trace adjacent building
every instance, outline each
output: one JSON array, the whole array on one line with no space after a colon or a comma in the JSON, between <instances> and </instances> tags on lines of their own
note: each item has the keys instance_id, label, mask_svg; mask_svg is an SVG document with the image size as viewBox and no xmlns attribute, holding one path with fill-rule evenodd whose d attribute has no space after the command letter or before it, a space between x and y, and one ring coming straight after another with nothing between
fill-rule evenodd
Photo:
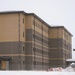
<instances>
[{"instance_id":1,"label":"adjacent building","mask_svg":"<svg viewBox=\"0 0 75 75\"><path fill-rule=\"evenodd\" d=\"M23 11L12 11L10 12L0 12L0 69L3 70L46 70L51 67L65 67L67 66L66 59L71 58L72 56L71 49L72 51L72 41L71 39L72 35L65 27L61 26L55 26L53 27L48 24L36 15L33 13L27 13Z\"/></svg>"},{"instance_id":2,"label":"adjacent building","mask_svg":"<svg viewBox=\"0 0 75 75\"><path fill-rule=\"evenodd\" d=\"M55 27L51 27L49 30L49 54L50 66L55 67L60 67L60 66L64 68L69 65L67 65L68 63L66 61L66 59L71 59L72 57L72 38L71 40L72 35L65 27L61 26L53 26Z\"/></svg>"}]
</instances>

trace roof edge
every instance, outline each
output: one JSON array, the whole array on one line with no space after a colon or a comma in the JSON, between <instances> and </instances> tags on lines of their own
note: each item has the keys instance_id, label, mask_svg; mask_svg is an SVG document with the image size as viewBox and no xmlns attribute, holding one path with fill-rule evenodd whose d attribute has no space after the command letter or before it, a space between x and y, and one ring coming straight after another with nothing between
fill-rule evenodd
<instances>
[{"instance_id":1,"label":"roof edge","mask_svg":"<svg viewBox=\"0 0 75 75\"><path fill-rule=\"evenodd\" d=\"M66 31L72 36L74 36L63 26L51 26L51 28L62 28Z\"/></svg>"},{"instance_id":2,"label":"roof edge","mask_svg":"<svg viewBox=\"0 0 75 75\"><path fill-rule=\"evenodd\" d=\"M38 16L34 13L26 13L26 15L32 15L37 18L37 19L42 21L44 23L49 27L51 27L51 26Z\"/></svg>"},{"instance_id":3,"label":"roof edge","mask_svg":"<svg viewBox=\"0 0 75 75\"><path fill-rule=\"evenodd\" d=\"M37 19L42 21L44 23L49 27L51 26L42 19L40 17L33 13L27 13L23 11L1 11L0 14L7 14L11 13L9 14L16 13L22 13L26 15L32 15L37 18Z\"/></svg>"},{"instance_id":4,"label":"roof edge","mask_svg":"<svg viewBox=\"0 0 75 75\"><path fill-rule=\"evenodd\" d=\"M9 14L16 13L21 13L26 14L26 12L22 11L0 11L0 14L7 14L11 13Z\"/></svg>"},{"instance_id":5,"label":"roof edge","mask_svg":"<svg viewBox=\"0 0 75 75\"><path fill-rule=\"evenodd\" d=\"M23 11L0 11L0 14L7 14L11 13L9 14L16 13L23 13L25 15L32 15L38 19L39 20L40 20L44 23L50 28L54 28L55 27L60 28L60 27L65 29L72 37L73 35L63 26L51 26L38 16L36 14L32 13L27 13Z\"/></svg>"}]
</instances>

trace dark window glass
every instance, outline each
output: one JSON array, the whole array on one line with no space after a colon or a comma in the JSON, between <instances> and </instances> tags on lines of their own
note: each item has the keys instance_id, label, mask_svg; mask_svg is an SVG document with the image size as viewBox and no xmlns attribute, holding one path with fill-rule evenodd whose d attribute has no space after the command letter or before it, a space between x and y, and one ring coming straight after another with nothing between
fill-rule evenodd
<instances>
[{"instance_id":1,"label":"dark window glass","mask_svg":"<svg viewBox=\"0 0 75 75\"><path fill-rule=\"evenodd\" d=\"M33 61L33 65L36 65L36 61Z\"/></svg>"},{"instance_id":2,"label":"dark window glass","mask_svg":"<svg viewBox=\"0 0 75 75\"><path fill-rule=\"evenodd\" d=\"M23 50L24 52L24 48L23 46Z\"/></svg>"},{"instance_id":3,"label":"dark window glass","mask_svg":"<svg viewBox=\"0 0 75 75\"><path fill-rule=\"evenodd\" d=\"M33 51L35 51L35 48L33 46Z\"/></svg>"},{"instance_id":4,"label":"dark window glass","mask_svg":"<svg viewBox=\"0 0 75 75\"><path fill-rule=\"evenodd\" d=\"M23 24L24 22L24 17L23 19Z\"/></svg>"},{"instance_id":5,"label":"dark window glass","mask_svg":"<svg viewBox=\"0 0 75 75\"><path fill-rule=\"evenodd\" d=\"M25 64L25 61L23 61L23 64Z\"/></svg>"},{"instance_id":6,"label":"dark window glass","mask_svg":"<svg viewBox=\"0 0 75 75\"><path fill-rule=\"evenodd\" d=\"M23 33L23 38L24 36L24 31Z\"/></svg>"}]
</instances>

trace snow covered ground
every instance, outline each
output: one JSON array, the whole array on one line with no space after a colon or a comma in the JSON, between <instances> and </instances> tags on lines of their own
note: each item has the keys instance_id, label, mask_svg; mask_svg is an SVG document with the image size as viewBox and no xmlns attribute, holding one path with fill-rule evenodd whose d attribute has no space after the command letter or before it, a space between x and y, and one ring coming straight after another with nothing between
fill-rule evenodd
<instances>
[{"instance_id":1,"label":"snow covered ground","mask_svg":"<svg viewBox=\"0 0 75 75\"><path fill-rule=\"evenodd\" d=\"M60 68L55 68L53 69L55 70L49 71L0 71L0 75L75 75L75 71L73 67L72 65L72 67L70 66L65 69L60 70L62 71L57 70L54 69L58 69Z\"/></svg>"},{"instance_id":2,"label":"snow covered ground","mask_svg":"<svg viewBox=\"0 0 75 75\"><path fill-rule=\"evenodd\" d=\"M40 71L0 71L0 75L75 75L75 72L52 72Z\"/></svg>"}]
</instances>

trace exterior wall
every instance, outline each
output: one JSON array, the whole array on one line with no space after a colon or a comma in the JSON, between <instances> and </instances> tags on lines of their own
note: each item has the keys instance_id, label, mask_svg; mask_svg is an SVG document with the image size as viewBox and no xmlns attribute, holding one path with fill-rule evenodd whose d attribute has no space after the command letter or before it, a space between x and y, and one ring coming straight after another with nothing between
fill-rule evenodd
<instances>
[{"instance_id":1,"label":"exterior wall","mask_svg":"<svg viewBox=\"0 0 75 75\"><path fill-rule=\"evenodd\" d=\"M25 23L26 25L25 21L26 23L25 19L25 15L21 13L19 15L19 28L18 26L19 31L18 31L20 35L19 34L20 38L20 41L25 42L26 38L25 36L26 34L25 27L26 29L25 25L26 27Z\"/></svg>"},{"instance_id":2,"label":"exterior wall","mask_svg":"<svg viewBox=\"0 0 75 75\"><path fill-rule=\"evenodd\" d=\"M26 15L26 43L28 46L31 45L30 47L26 49L28 52L28 54L26 54L31 56L29 57L29 56L27 57L32 59L31 61L32 62L27 65L27 70L43 70L48 69L49 60L48 57L48 32L47 34L48 30L48 27L45 25L39 20L35 17L31 15ZM30 62L28 59L26 60L29 62ZM32 54L29 53L30 51L31 53ZM32 68L29 68L30 67Z\"/></svg>"},{"instance_id":3,"label":"exterior wall","mask_svg":"<svg viewBox=\"0 0 75 75\"><path fill-rule=\"evenodd\" d=\"M36 51L33 52L35 52L35 56L36 56L38 57L33 60L36 62L36 66L35 64L36 68L39 66L39 69L45 70L49 68L48 63L49 65L49 61L48 56L49 58L48 53L48 25L47 27L44 23L43 25L43 22L39 21L36 17L34 20L34 37L35 35L34 41L35 45L34 43L34 47ZM46 49L46 50L45 51L45 49ZM47 53L47 54L46 55L46 53ZM38 54L39 54L39 55L38 56ZM39 60L38 61L38 59L39 59Z\"/></svg>"},{"instance_id":4,"label":"exterior wall","mask_svg":"<svg viewBox=\"0 0 75 75\"><path fill-rule=\"evenodd\" d=\"M72 50L71 47L71 35L62 27L52 27L51 29L50 27L49 34L49 50L50 60L50 64L51 68L52 66L57 67L61 67L59 66L63 67L66 67L66 59L72 58L72 57L71 53L72 55L71 50ZM61 62L63 63L60 63Z\"/></svg>"},{"instance_id":5,"label":"exterior wall","mask_svg":"<svg viewBox=\"0 0 75 75\"><path fill-rule=\"evenodd\" d=\"M11 64L9 68L12 70L16 70L25 69L25 63L23 66L23 62L25 62L25 38L26 40L25 35L25 22L24 24L25 21L23 23L23 18L25 20L25 16L23 14L19 13L20 14L16 13L18 14L4 14L0 15L0 56L7 56L11 57L12 60L10 64Z\"/></svg>"},{"instance_id":6,"label":"exterior wall","mask_svg":"<svg viewBox=\"0 0 75 75\"><path fill-rule=\"evenodd\" d=\"M9 41L7 42L12 41L18 41L18 14L2 14L4 15L0 15L0 42L6 42Z\"/></svg>"},{"instance_id":7,"label":"exterior wall","mask_svg":"<svg viewBox=\"0 0 75 75\"><path fill-rule=\"evenodd\" d=\"M63 28L55 27L51 27L49 31L49 38L63 38Z\"/></svg>"},{"instance_id":8,"label":"exterior wall","mask_svg":"<svg viewBox=\"0 0 75 75\"><path fill-rule=\"evenodd\" d=\"M32 14L18 13L11 13L7 14L0 14L0 56L3 57L1 56L6 56L11 57L12 60L9 63L9 69L12 70L46 70L51 67L65 67L66 65L66 60L67 58L71 58L71 43L72 45L71 40L72 42L71 37L71 35L62 27L50 27L43 21L36 16Z\"/></svg>"},{"instance_id":9,"label":"exterior wall","mask_svg":"<svg viewBox=\"0 0 75 75\"><path fill-rule=\"evenodd\" d=\"M63 37L64 41L64 49L66 49L66 58L67 58L71 59L72 57L72 41L70 33L69 35L65 30L63 31L64 35L63 34L64 38Z\"/></svg>"},{"instance_id":10,"label":"exterior wall","mask_svg":"<svg viewBox=\"0 0 75 75\"><path fill-rule=\"evenodd\" d=\"M68 65L65 61L67 60L65 59L72 59L72 44L71 35L66 32L68 31L64 30L63 33L63 40L64 38L63 45L63 57L64 59L63 60L65 65L67 66Z\"/></svg>"},{"instance_id":11,"label":"exterior wall","mask_svg":"<svg viewBox=\"0 0 75 75\"><path fill-rule=\"evenodd\" d=\"M1 58L3 56L9 57L13 60L10 61L10 65L9 69L14 70L26 69L25 68L25 64L23 62L27 61L25 59L25 52L26 52L24 48L23 50L23 45L26 45L24 44L26 43L20 42L20 48L18 45L19 42L1 42L0 45L0 54ZM21 68L20 66L21 64ZM22 67L23 65L23 69ZM15 67L14 68L14 66L15 66Z\"/></svg>"},{"instance_id":12,"label":"exterior wall","mask_svg":"<svg viewBox=\"0 0 75 75\"><path fill-rule=\"evenodd\" d=\"M26 29L25 27L26 35L26 43L25 41L26 47L26 70L32 70L32 61L33 63L32 58L33 58L32 49L32 16L26 15L25 16L25 21Z\"/></svg>"},{"instance_id":13,"label":"exterior wall","mask_svg":"<svg viewBox=\"0 0 75 75\"><path fill-rule=\"evenodd\" d=\"M25 38L23 38L23 31L25 34L25 25L23 23L23 18L26 19L23 17L26 17L22 14L4 14L0 15L0 29L1 27L0 32L0 42L6 42L15 41L19 41L19 34L20 34L20 41L25 42ZM19 28L20 26L20 30ZM19 32L20 32L20 33L19 33Z\"/></svg>"}]
</instances>

